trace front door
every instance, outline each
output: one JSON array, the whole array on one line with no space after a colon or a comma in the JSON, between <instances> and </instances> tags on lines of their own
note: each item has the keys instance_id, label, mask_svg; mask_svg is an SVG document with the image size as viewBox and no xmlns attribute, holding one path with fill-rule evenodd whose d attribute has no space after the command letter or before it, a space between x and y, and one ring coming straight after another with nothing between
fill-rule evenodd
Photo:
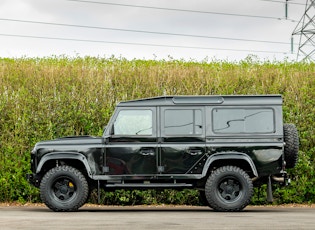
<instances>
[{"instance_id":1,"label":"front door","mask_svg":"<svg viewBox=\"0 0 315 230\"><path fill-rule=\"evenodd\" d=\"M108 139L108 143L106 147L106 160L105 165L108 169L107 175L123 175L130 176L137 178L148 175L152 175L157 173L157 159L158 153L156 131L156 108L119 108L115 115L113 124L111 128L111 134Z\"/></svg>"}]
</instances>

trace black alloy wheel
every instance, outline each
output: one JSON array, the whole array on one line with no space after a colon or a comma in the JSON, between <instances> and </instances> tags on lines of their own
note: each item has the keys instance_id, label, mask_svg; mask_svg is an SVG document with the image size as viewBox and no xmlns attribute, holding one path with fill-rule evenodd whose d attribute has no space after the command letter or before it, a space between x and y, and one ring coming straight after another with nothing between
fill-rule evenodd
<instances>
[{"instance_id":1,"label":"black alloy wheel","mask_svg":"<svg viewBox=\"0 0 315 230\"><path fill-rule=\"evenodd\" d=\"M54 211L75 211L79 209L86 201L88 197L89 189L86 179L82 173L78 170L70 166L64 165L53 168L46 173L41 182L40 187L40 195L42 200L46 205L48 207Z\"/></svg>"},{"instance_id":2,"label":"black alloy wheel","mask_svg":"<svg viewBox=\"0 0 315 230\"><path fill-rule=\"evenodd\" d=\"M246 207L249 203L251 199L253 192L253 185L251 180L247 173L243 170L238 167L234 166L224 166L215 170L209 177L206 183L205 188L205 193L208 205L216 211L240 211Z\"/></svg>"}]
</instances>

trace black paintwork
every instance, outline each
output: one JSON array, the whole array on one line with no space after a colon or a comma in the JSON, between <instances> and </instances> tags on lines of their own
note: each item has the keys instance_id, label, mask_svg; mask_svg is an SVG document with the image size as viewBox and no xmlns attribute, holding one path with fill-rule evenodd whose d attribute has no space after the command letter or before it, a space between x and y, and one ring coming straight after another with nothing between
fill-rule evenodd
<instances>
[{"instance_id":1,"label":"black paintwork","mask_svg":"<svg viewBox=\"0 0 315 230\"><path fill-rule=\"evenodd\" d=\"M252 178L263 178L270 175L284 175L283 140L282 99L280 95L263 96L170 96L144 99L119 103L102 137L93 137L89 136L61 138L37 143L32 152L31 175L28 175L29 181L37 187L41 179L48 170L58 164L69 164L83 171L90 179L102 181L105 187L193 187L202 186L201 182L210 172L211 168L227 165L236 165L245 169ZM272 109L274 113L274 131L270 133L253 133L249 134L243 133L215 133L212 127L212 111L216 108L238 108L247 109L252 107L257 109L264 108ZM197 127L201 130L198 135L172 136L166 136L162 127L163 111L169 108L178 108L192 108L202 111L202 125ZM141 108L153 110L153 135L137 135L131 136L113 135L113 125L119 111L126 109L138 109ZM243 122L248 118L244 117L235 122Z\"/></svg>"}]
</instances>

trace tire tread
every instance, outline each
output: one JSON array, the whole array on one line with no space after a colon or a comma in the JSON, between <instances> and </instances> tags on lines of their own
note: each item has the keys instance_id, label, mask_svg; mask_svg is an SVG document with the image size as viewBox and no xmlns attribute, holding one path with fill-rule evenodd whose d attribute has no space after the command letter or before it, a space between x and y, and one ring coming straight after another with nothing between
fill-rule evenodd
<instances>
[{"instance_id":1,"label":"tire tread","mask_svg":"<svg viewBox=\"0 0 315 230\"><path fill-rule=\"evenodd\" d=\"M298 132L294 124L284 124L284 143L285 141L284 153L286 164L286 168L291 169L289 168L293 168L296 166L298 159L299 143Z\"/></svg>"},{"instance_id":2,"label":"tire tread","mask_svg":"<svg viewBox=\"0 0 315 230\"><path fill-rule=\"evenodd\" d=\"M208 201L208 205L216 211L228 212L237 212L242 210L250 203L252 195L253 195L253 184L249 176L245 171L240 168L236 166L235 166L227 165L229 166L224 166L217 169L210 175L206 182L205 188L207 201ZM235 207L224 207L220 206L214 197L213 194L215 194L214 190L216 189L216 181L221 175L226 173L230 173L234 175L237 174L241 176L245 181L247 188L246 195L243 199L245 200L241 202L241 204Z\"/></svg>"},{"instance_id":3,"label":"tire tread","mask_svg":"<svg viewBox=\"0 0 315 230\"><path fill-rule=\"evenodd\" d=\"M64 166L58 166L48 171L43 178L40 185L40 197L47 207L54 211L59 212L70 212L77 211L86 201L88 197L89 187L85 177L84 176L80 171L75 168L72 167L67 165L62 165ZM82 189L81 199L72 206L67 208L61 208L57 207L49 201L51 200L47 198L47 186L49 186L50 180L56 173L60 173L61 172L70 173L77 177L81 183Z\"/></svg>"}]
</instances>

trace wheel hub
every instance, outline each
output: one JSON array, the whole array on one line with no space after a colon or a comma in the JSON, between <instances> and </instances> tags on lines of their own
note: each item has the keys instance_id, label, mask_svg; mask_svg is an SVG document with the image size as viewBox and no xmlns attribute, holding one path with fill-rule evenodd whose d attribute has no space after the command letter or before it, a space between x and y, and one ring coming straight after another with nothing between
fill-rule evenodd
<instances>
[{"instance_id":1,"label":"wheel hub","mask_svg":"<svg viewBox=\"0 0 315 230\"><path fill-rule=\"evenodd\" d=\"M231 201L236 200L238 196L240 191L240 187L238 181L232 179L228 179L223 181L222 182L219 187L220 194L223 199Z\"/></svg>"},{"instance_id":2,"label":"wheel hub","mask_svg":"<svg viewBox=\"0 0 315 230\"><path fill-rule=\"evenodd\" d=\"M226 191L224 191L228 194L232 194L234 192L234 188L232 186L228 185L226 188Z\"/></svg>"},{"instance_id":3,"label":"wheel hub","mask_svg":"<svg viewBox=\"0 0 315 230\"><path fill-rule=\"evenodd\" d=\"M68 187L64 185L59 188L61 189L59 189L62 194L66 194L68 191Z\"/></svg>"},{"instance_id":4,"label":"wheel hub","mask_svg":"<svg viewBox=\"0 0 315 230\"><path fill-rule=\"evenodd\" d=\"M60 179L59 181L58 179L54 185L54 195L60 200L65 201L71 198L75 193L75 188L73 183L68 179Z\"/></svg>"}]
</instances>

